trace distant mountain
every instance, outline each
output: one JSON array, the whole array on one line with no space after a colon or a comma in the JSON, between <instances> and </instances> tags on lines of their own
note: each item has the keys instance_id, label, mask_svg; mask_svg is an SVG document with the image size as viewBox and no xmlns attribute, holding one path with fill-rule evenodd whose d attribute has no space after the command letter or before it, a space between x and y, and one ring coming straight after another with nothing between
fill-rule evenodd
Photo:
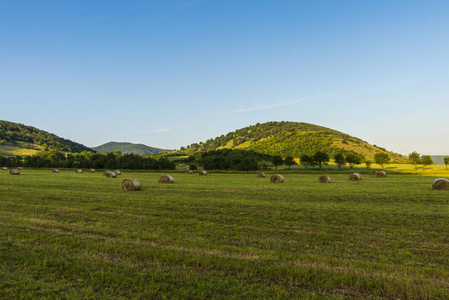
<instances>
[{"instance_id":1,"label":"distant mountain","mask_svg":"<svg viewBox=\"0 0 449 300\"><path fill-rule=\"evenodd\" d=\"M197 151L204 151L228 148L233 149L244 149L272 155L279 155L283 157L291 156L298 159L302 154L312 155L318 151L324 151L331 155L341 152L341 153L354 152L362 155L367 159L373 160L373 156L378 152L385 152L389 154L392 162L403 162L407 159L399 154L388 151L384 148L372 145L360 139L332 129L308 123L288 122L267 122L246 127L220 136L214 139L210 139L205 142L195 143L180 149L190 154Z\"/></svg>"},{"instance_id":2,"label":"distant mountain","mask_svg":"<svg viewBox=\"0 0 449 300\"><path fill-rule=\"evenodd\" d=\"M131 153L139 155L148 155L157 154L163 152L168 152L173 151L168 149L163 149L152 147L142 144L136 144L124 142L109 142L102 145L95 147L91 147L96 151L102 153L115 151L120 150L122 154L127 154Z\"/></svg>"},{"instance_id":3,"label":"distant mountain","mask_svg":"<svg viewBox=\"0 0 449 300\"><path fill-rule=\"evenodd\" d=\"M444 165L444 157L447 155L432 155L431 157L435 164L440 165Z\"/></svg>"},{"instance_id":4,"label":"distant mountain","mask_svg":"<svg viewBox=\"0 0 449 300\"><path fill-rule=\"evenodd\" d=\"M47 150L54 149L66 152L72 152L93 151L92 149L80 144L67 139L62 138L46 131L41 130L31 126L0 120L0 146L9 149L27 149L31 151L34 150Z\"/></svg>"}]
</instances>

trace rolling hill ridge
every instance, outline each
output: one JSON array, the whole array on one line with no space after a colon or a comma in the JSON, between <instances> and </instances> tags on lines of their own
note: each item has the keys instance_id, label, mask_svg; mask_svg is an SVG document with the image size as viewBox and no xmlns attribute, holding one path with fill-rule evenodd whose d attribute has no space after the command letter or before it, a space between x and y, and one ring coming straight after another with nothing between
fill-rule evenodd
<instances>
[{"instance_id":1,"label":"rolling hill ridge","mask_svg":"<svg viewBox=\"0 0 449 300\"><path fill-rule=\"evenodd\" d=\"M238 149L253 150L257 152L285 157L289 156L297 158L305 154L312 155L318 151L323 151L329 154L353 152L363 155L367 159L373 159L374 154L380 152L384 152L389 154L393 161L398 162L403 162L407 159L402 155L388 151L384 148L369 144L369 143L360 139L332 129L308 123L288 122L273 122L275 121L248 126L207 141L192 144L180 149L190 154L199 151L205 151L223 149Z\"/></svg>"},{"instance_id":2,"label":"rolling hill ridge","mask_svg":"<svg viewBox=\"0 0 449 300\"><path fill-rule=\"evenodd\" d=\"M12 122L0 120L0 155L7 155L12 153L14 155L31 155L40 150L54 149L65 152L70 152L75 153L85 151L90 151L95 152L94 150L81 144L56 136L56 135L43 130L38 129L34 127Z\"/></svg>"},{"instance_id":3,"label":"rolling hill ridge","mask_svg":"<svg viewBox=\"0 0 449 300\"><path fill-rule=\"evenodd\" d=\"M360 154L371 161L375 153L384 152L389 154L393 162L406 162L406 157L402 155L388 151L384 148L370 144L360 139L332 129L308 123L290 122L272 122L260 123L239 129L206 141L192 144L182 148L177 152L185 153L189 155L199 151L203 152L211 150L232 149L253 150L260 153L285 157L289 156L297 158L305 154L312 155L318 151L323 151L332 156L336 153L346 153L351 152ZM79 153L83 151L100 152L110 152L119 150L124 154L131 153L141 155L150 155L173 151L168 149L164 149L137 144L122 142L111 142L95 147L90 148L31 126L5 121L0 121L0 156L13 156L18 155L23 156L32 155L41 150L49 150L53 149L65 152Z\"/></svg>"},{"instance_id":4,"label":"rolling hill ridge","mask_svg":"<svg viewBox=\"0 0 449 300\"><path fill-rule=\"evenodd\" d=\"M148 155L157 154L163 152L169 152L174 150L163 149L152 147L142 144L136 144L125 142L109 142L102 145L95 147L91 147L96 151L102 153L106 152L119 151L123 154L127 154L131 153L139 155Z\"/></svg>"}]
</instances>

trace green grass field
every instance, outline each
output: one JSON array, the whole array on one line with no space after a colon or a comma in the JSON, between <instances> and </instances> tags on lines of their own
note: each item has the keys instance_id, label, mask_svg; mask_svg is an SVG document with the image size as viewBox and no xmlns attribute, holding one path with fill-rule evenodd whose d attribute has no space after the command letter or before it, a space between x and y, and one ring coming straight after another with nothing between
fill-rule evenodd
<instances>
[{"instance_id":1,"label":"green grass field","mask_svg":"<svg viewBox=\"0 0 449 300\"><path fill-rule=\"evenodd\" d=\"M172 172L175 184L156 184L162 173L121 171L123 175L116 179L102 177L101 172L76 174L74 170L63 170L57 175L48 170L23 170L17 177L0 170L0 299L122 299L126 298L157 299L246 299L251 298L315 299L449 299L449 191L435 191L430 187L433 179L442 174L448 176L444 169L430 169L411 174L390 174L385 178L375 178L362 169L362 182L348 181L348 169L344 174L333 171L331 184L321 184L316 180L321 173L316 171L301 174L285 173L285 184L269 184L269 178L258 178L253 174L210 173L206 177ZM128 192L120 190L119 185L123 178L138 178L143 184L142 191Z\"/></svg>"}]
</instances>

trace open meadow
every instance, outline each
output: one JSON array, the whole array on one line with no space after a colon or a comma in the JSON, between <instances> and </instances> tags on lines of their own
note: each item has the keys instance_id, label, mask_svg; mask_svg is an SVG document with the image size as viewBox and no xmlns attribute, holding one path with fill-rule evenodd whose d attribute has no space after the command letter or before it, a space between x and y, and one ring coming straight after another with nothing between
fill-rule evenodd
<instances>
[{"instance_id":1,"label":"open meadow","mask_svg":"<svg viewBox=\"0 0 449 300\"><path fill-rule=\"evenodd\" d=\"M449 299L449 191L432 191L432 181L437 177L449 175L442 165L438 171L414 174L389 173L386 178L378 178L361 168L362 181L348 181L349 170L331 172L332 183L322 184L318 182L319 170L300 173L284 172L285 183L271 184L269 178L273 171L264 178L257 178L255 174L210 173L206 176L190 175L174 171L164 173L125 171L117 178L105 178L101 172L76 174L74 170L63 170L56 174L48 170L22 170L20 176L10 176L7 171L0 171L0 298L11 299L31 298L66 299L117 299L126 298L157 299L267 298L302 299ZM131 192L120 190L120 182L126 178L138 178L142 184L142 190ZM174 177L174 184L157 184L158 178L166 173Z\"/></svg>"}]
</instances>

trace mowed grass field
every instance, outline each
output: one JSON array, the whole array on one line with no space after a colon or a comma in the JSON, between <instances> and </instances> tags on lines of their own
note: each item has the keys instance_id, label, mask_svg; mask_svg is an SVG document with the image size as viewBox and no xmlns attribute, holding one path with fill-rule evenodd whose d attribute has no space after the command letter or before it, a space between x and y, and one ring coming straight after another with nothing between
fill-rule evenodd
<instances>
[{"instance_id":1,"label":"mowed grass field","mask_svg":"<svg viewBox=\"0 0 449 300\"><path fill-rule=\"evenodd\" d=\"M74 170L64 170L57 175L48 170L23 170L17 177L0 170L0 299L125 299L239 299L262 298L305 299L449 299L449 191L435 191L430 187L435 176L390 174L384 179L364 173L360 182L350 182L347 174L331 174L332 183L322 185L316 180L321 173L284 174L285 184L271 184L268 178L258 178L253 174L210 173L206 176L169 173L127 172L115 179L103 177L101 172L76 174ZM126 178L138 178L142 183L142 191L129 192L120 190L120 182ZM157 184L158 177L165 174L173 175L175 184Z\"/></svg>"}]
</instances>

